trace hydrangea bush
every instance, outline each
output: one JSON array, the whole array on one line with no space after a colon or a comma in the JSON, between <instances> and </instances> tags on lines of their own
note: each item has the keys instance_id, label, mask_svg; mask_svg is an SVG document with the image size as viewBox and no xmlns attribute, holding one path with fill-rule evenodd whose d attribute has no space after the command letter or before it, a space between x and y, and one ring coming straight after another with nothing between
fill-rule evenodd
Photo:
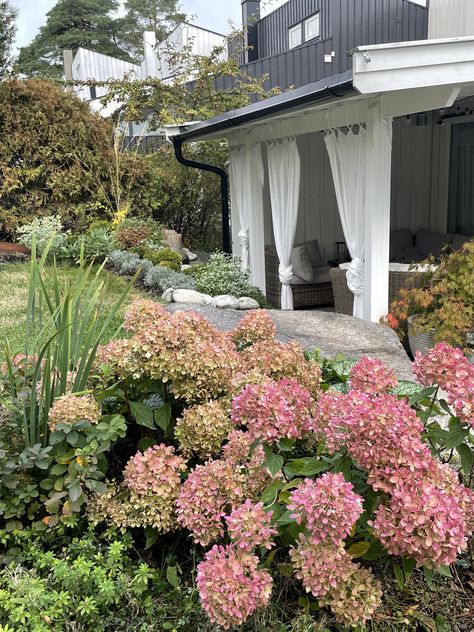
<instances>
[{"instance_id":1,"label":"hydrangea bush","mask_svg":"<svg viewBox=\"0 0 474 632\"><path fill-rule=\"evenodd\" d=\"M341 626L362 626L375 615L383 600L382 570L392 568L400 586L418 566L429 574L445 568L468 551L468 540L474 529L474 493L463 483L472 479L474 366L453 348L439 344L427 356L418 356L413 368L418 384L399 382L393 372L378 360L366 358L341 368L318 362L294 342L286 344L276 341L274 325L265 311L248 312L233 332L220 332L200 315L188 312L169 313L153 301L141 300L131 306L124 322L129 337L99 348L89 394L76 397L77 411L70 411L75 399L67 396L52 407L50 424L58 438L76 435L68 444L70 463L97 464L104 480L90 485L80 476L78 491L85 502L88 519L94 524L103 523L122 529L144 527L149 544L181 528L188 537L189 546L199 546L196 582L203 608L212 622L227 630L246 621L255 611L269 603L275 578L287 569L319 608L327 608ZM35 518L40 520L59 513L59 520L83 506L54 507L55 492L45 490L35 501ZM447 416L446 427L440 425L439 414ZM116 437L109 429L122 423ZM452 454L458 455L458 468L453 467ZM97 432L111 435L98 441ZM52 468L48 474L54 488L54 474Z\"/></svg>"}]
</instances>

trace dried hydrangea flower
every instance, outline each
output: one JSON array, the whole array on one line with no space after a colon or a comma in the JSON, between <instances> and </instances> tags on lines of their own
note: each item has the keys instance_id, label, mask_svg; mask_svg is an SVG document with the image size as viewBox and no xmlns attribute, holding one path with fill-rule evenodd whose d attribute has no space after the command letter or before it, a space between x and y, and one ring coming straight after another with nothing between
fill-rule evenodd
<instances>
[{"instance_id":1,"label":"dried hydrangea flower","mask_svg":"<svg viewBox=\"0 0 474 632\"><path fill-rule=\"evenodd\" d=\"M58 424L65 424L71 426L76 423L82 421L87 421L93 424L98 423L101 417L101 412L99 406L95 400L91 395L84 395L78 396L71 393L62 396L55 400L49 412L48 421L48 426L51 432L55 431Z\"/></svg>"},{"instance_id":2,"label":"dried hydrangea flower","mask_svg":"<svg viewBox=\"0 0 474 632\"><path fill-rule=\"evenodd\" d=\"M276 327L267 311L263 310L249 310L244 316L237 325L230 333L234 342L241 345L248 344L252 344L264 340L274 340L276 333Z\"/></svg>"},{"instance_id":3,"label":"dried hydrangea flower","mask_svg":"<svg viewBox=\"0 0 474 632\"><path fill-rule=\"evenodd\" d=\"M212 400L202 404L191 406L185 409L181 417L177 421L175 429L175 438L179 443L181 452L188 458L194 454L203 459L208 459L218 454L223 443L233 428L230 418L230 404L228 400Z\"/></svg>"}]
</instances>

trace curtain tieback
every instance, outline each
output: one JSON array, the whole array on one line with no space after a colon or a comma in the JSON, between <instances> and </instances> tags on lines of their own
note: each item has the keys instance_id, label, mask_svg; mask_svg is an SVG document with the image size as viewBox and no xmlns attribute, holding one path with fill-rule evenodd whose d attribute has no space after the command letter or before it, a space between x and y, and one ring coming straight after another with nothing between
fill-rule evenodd
<instances>
[{"instance_id":1,"label":"curtain tieback","mask_svg":"<svg viewBox=\"0 0 474 632\"><path fill-rule=\"evenodd\" d=\"M242 247L248 249L249 247L249 230L250 229L247 228L240 230L238 234L239 240Z\"/></svg>"},{"instance_id":2,"label":"curtain tieback","mask_svg":"<svg viewBox=\"0 0 474 632\"><path fill-rule=\"evenodd\" d=\"M293 269L291 265L289 266L280 265L279 268L279 278L280 282L284 285L288 285L290 284L292 280L294 275L293 273Z\"/></svg>"},{"instance_id":3,"label":"curtain tieback","mask_svg":"<svg viewBox=\"0 0 474 632\"><path fill-rule=\"evenodd\" d=\"M349 267L346 274L347 282L349 288L354 295L361 295L364 293L365 285L365 265L364 261L356 257L350 262Z\"/></svg>"}]
</instances>

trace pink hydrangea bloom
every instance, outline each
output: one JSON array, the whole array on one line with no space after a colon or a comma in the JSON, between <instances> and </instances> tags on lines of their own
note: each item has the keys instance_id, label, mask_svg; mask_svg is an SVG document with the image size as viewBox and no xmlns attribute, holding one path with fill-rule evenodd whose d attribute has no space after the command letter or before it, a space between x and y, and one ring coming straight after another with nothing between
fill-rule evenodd
<instances>
[{"instance_id":1,"label":"pink hydrangea bloom","mask_svg":"<svg viewBox=\"0 0 474 632\"><path fill-rule=\"evenodd\" d=\"M465 549L467 545L465 514L456 497L439 488L431 482L418 479L401 484L392 491L389 503L378 508L372 524L376 535L390 553L415 559L419 566L425 565L433 567L452 564L459 553Z\"/></svg>"},{"instance_id":2,"label":"pink hydrangea bloom","mask_svg":"<svg viewBox=\"0 0 474 632\"><path fill-rule=\"evenodd\" d=\"M249 551L257 547L264 547L270 550L274 545L271 538L277 534L277 530L271 526L272 511L266 512L263 507L263 503L254 503L248 499L244 503L225 518L227 525L229 535L238 548Z\"/></svg>"},{"instance_id":3,"label":"pink hydrangea bloom","mask_svg":"<svg viewBox=\"0 0 474 632\"><path fill-rule=\"evenodd\" d=\"M255 371L277 380L284 378L293 378L304 388L310 392L313 398L317 398L320 392L320 386L322 378L322 371L318 362L306 360L304 349L298 342L294 341L287 343L283 343L276 340L260 340L242 351L241 355L247 371L251 372Z\"/></svg>"},{"instance_id":4,"label":"pink hydrangea bloom","mask_svg":"<svg viewBox=\"0 0 474 632\"><path fill-rule=\"evenodd\" d=\"M326 543L317 545L301 533L297 547L290 549L291 563L295 570L295 577L301 581L307 592L318 598L325 596L336 588L349 577L352 561L350 556L344 548L343 544L334 545Z\"/></svg>"},{"instance_id":5,"label":"pink hydrangea bloom","mask_svg":"<svg viewBox=\"0 0 474 632\"><path fill-rule=\"evenodd\" d=\"M368 471L375 471L390 466L392 469L407 465L413 471L426 469L426 460L431 458L431 452L421 440L423 425L407 402L386 394L374 397L358 391L350 391L347 395L330 392L322 395L318 403L318 412L314 422L316 430L325 437L329 450L336 451L347 445L348 452L360 467Z\"/></svg>"},{"instance_id":6,"label":"pink hydrangea bloom","mask_svg":"<svg viewBox=\"0 0 474 632\"><path fill-rule=\"evenodd\" d=\"M272 590L272 579L268 572L257 568L259 562L258 558L247 553L239 552L232 546L214 546L205 556L204 560L197 566L197 577L196 581L202 606L212 622L227 629L241 624L258 609L268 604Z\"/></svg>"},{"instance_id":7,"label":"pink hydrangea bloom","mask_svg":"<svg viewBox=\"0 0 474 632\"><path fill-rule=\"evenodd\" d=\"M263 340L271 340L275 338L276 332L276 327L267 311L263 310L251 310L244 315L236 327L232 330L231 335L235 343L240 344L245 344L254 343Z\"/></svg>"},{"instance_id":8,"label":"pink hydrangea bloom","mask_svg":"<svg viewBox=\"0 0 474 632\"><path fill-rule=\"evenodd\" d=\"M277 382L269 380L261 384L249 384L238 397L233 400L232 413L232 421L237 425L246 426L253 440L260 438L270 443L276 442L283 438L303 438L308 434L311 412L311 395L307 390L301 387L295 379L284 378Z\"/></svg>"},{"instance_id":9,"label":"pink hydrangea bloom","mask_svg":"<svg viewBox=\"0 0 474 632\"><path fill-rule=\"evenodd\" d=\"M175 453L174 447L161 444L149 448L143 453L139 452L130 459L124 470L124 482L130 490L140 494L150 493L164 497L176 497L180 483L180 473L186 470L186 461Z\"/></svg>"},{"instance_id":10,"label":"pink hydrangea bloom","mask_svg":"<svg viewBox=\"0 0 474 632\"><path fill-rule=\"evenodd\" d=\"M349 576L324 598L319 600L320 606L327 605L336 617L336 621L344 625L353 627L363 625L373 616L381 604L383 591L381 582L375 579L370 570L362 567L358 564L352 564Z\"/></svg>"},{"instance_id":11,"label":"pink hydrangea bloom","mask_svg":"<svg viewBox=\"0 0 474 632\"><path fill-rule=\"evenodd\" d=\"M292 492L288 506L295 513L291 516L299 524L305 523L311 540L316 545L323 543L331 543L336 546L349 535L354 525L363 512L363 499L353 492L353 485L346 482L342 474L327 473L315 480L307 479Z\"/></svg>"},{"instance_id":12,"label":"pink hydrangea bloom","mask_svg":"<svg viewBox=\"0 0 474 632\"><path fill-rule=\"evenodd\" d=\"M398 380L394 371L386 366L381 360L374 358L364 357L353 366L350 373L350 385L352 389L361 391L370 395L378 395L384 393L397 386Z\"/></svg>"},{"instance_id":13,"label":"pink hydrangea bloom","mask_svg":"<svg viewBox=\"0 0 474 632\"><path fill-rule=\"evenodd\" d=\"M195 542L206 546L223 536L224 532L223 520L229 509L233 509L243 502L245 495L245 474L230 462L222 460L215 460L196 467L189 475L186 481L182 484L176 504L177 508L178 522L184 527L190 531Z\"/></svg>"},{"instance_id":14,"label":"pink hydrangea bloom","mask_svg":"<svg viewBox=\"0 0 474 632\"><path fill-rule=\"evenodd\" d=\"M333 612L339 622L352 626L364 623L371 618L381 603L382 589L380 582L375 580L370 570L363 568L358 564L354 564L351 557L344 548L342 542L337 545L324 543L318 545L301 533L297 547L290 550L291 563L295 569L295 576L300 580L307 591L317 598L320 606L328 606Z\"/></svg>"},{"instance_id":15,"label":"pink hydrangea bloom","mask_svg":"<svg viewBox=\"0 0 474 632\"><path fill-rule=\"evenodd\" d=\"M418 381L425 386L439 385L444 392L448 403L453 407L456 414L462 420L474 426L474 364L470 363L461 350L444 343L439 343L424 356L418 351L413 367L413 371Z\"/></svg>"},{"instance_id":16,"label":"pink hydrangea bloom","mask_svg":"<svg viewBox=\"0 0 474 632\"><path fill-rule=\"evenodd\" d=\"M133 339L141 369L151 377L172 384L173 392L176 397L194 403L220 397L228 393L233 375L241 369L242 359L227 334L218 330L201 315L191 312L177 312L173 314L157 312L157 319L146 321L146 326L138 327Z\"/></svg>"}]
</instances>

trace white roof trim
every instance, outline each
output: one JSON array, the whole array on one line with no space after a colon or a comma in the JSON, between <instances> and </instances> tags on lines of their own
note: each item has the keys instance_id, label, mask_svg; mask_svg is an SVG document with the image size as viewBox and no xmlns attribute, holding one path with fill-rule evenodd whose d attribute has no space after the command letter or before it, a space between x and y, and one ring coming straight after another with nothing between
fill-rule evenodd
<instances>
[{"instance_id":1,"label":"white roof trim","mask_svg":"<svg viewBox=\"0 0 474 632\"><path fill-rule=\"evenodd\" d=\"M464 37L435 40L423 40L415 42L405 42L386 45L360 47L353 52L353 75L354 87L363 94L442 86L462 86L474 83L474 37Z\"/></svg>"}]
</instances>

